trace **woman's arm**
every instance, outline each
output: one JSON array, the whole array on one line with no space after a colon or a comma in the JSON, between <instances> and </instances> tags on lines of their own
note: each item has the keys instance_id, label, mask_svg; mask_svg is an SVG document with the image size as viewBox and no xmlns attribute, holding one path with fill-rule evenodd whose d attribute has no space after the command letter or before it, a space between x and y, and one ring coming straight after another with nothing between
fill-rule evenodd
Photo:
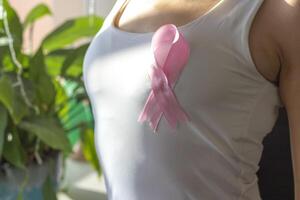
<instances>
[{"instance_id":1,"label":"woman's arm","mask_svg":"<svg viewBox=\"0 0 300 200\"><path fill-rule=\"evenodd\" d=\"M274 29L276 41L278 42L281 56L281 67L279 91L281 99L285 107L287 112L290 130L291 152L293 167L295 190L295 200L300 200L300 0L280 0L273 3L278 2L278 17L279 21L277 21L278 29Z\"/></svg>"}]
</instances>

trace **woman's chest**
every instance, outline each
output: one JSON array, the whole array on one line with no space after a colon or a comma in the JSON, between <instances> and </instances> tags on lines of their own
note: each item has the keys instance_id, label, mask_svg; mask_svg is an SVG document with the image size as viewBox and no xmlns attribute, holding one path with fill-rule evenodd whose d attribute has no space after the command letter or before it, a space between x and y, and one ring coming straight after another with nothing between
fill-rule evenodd
<instances>
[{"instance_id":1,"label":"woman's chest","mask_svg":"<svg viewBox=\"0 0 300 200\"><path fill-rule=\"evenodd\" d=\"M211 45L211 41L207 40L206 41L190 42L190 55L187 63L176 80L176 84L173 89L174 93L181 104L186 107L198 107L216 106L221 104L225 101L231 102L242 101L250 101L255 95L257 87L253 83L251 78L243 68L247 69L240 60L232 55L232 52L225 48L220 48L220 46ZM130 44L119 43L115 40L106 40L106 44L111 48L99 48L91 49L88 51L93 51L94 56L90 58L89 64L85 70L87 85L90 92L96 95L100 95L105 99L118 99L124 102L128 102L140 104L146 100L152 89L151 86L152 81L149 75L151 66L153 67L154 60L149 41L141 41Z\"/></svg>"},{"instance_id":2,"label":"woman's chest","mask_svg":"<svg viewBox=\"0 0 300 200\"><path fill-rule=\"evenodd\" d=\"M122 0L124 4L116 13L115 17L112 22L118 28L128 32L140 32L138 33L152 32L162 25L164 24L171 23L175 24L177 26L181 26L190 22L198 18L211 9L218 3L221 1L219 0L206 0L197 2L193 1L177 0L174 1L162 0L150 2L126 0Z\"/></svg>"}]
</instances>

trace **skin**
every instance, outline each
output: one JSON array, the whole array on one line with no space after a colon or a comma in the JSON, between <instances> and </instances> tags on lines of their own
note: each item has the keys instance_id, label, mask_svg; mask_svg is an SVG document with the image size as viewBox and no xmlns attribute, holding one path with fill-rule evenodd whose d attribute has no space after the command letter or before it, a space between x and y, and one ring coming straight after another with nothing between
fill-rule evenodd
<instances>
[{"instance_id":1,"label":"skin","mask_svg":"<svg viewBox=\"0 0 300 200\"><path fill-rule=\"evenodd\" d=\"M293 166L294 182L295 200L300 200L300 98L300 0L264 0L253 21L249 35L249 46L252 57L258 71L270 82L274 82L279 79L279 94L283 104L287 112L290 131L291 149ZM126 9L117 14L114 22L116 27L129 32L152 32L165 23L173 22L175 25L180 26L189 22L200 16L220 1L218 0L140 0L131 0L130 4L127 4Z\"/></svg>"},{"instance_id":2,"label":"skin","mask_svg":"<svg viewBox=\"0 0 300 200\"><path fill-rule=\"evenodd\" d=\"M300 0L286 1L288 0L265 0L265 1L254 22L249 38L250 49L257 67L258 71L260 71L265 78L274 81L277 76L279 79L279 94L287 112L290 132L291 149L293 166L294 182L295 200L300 200L300 125L299 121L300 117Z\"/></svg>"}]
</instances>

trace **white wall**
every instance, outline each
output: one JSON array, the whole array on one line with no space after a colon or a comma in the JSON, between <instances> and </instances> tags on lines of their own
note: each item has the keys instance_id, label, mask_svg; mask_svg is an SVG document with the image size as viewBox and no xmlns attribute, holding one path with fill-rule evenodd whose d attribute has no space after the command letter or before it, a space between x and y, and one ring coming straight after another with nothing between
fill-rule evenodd
<instances>
[{"instance_id":1,"label":"white wall","mask_svg":"<svg viewBox=\"0 0 300 200\"><path fill-rule=\"evenodd\" d=\"M113 6L116 1L117 0L96 0L96 14L103 17L107 16L109 12Z\"/></svg>"},{"instance_id":2,"label":"white wall","mask_svg":"<svg viewBox=\"0 0 300 200\"><path fill-rule=\"evenodd\" d=\"M81 16L86 14L85 9L85 1L83 0L52 0L53 6L53 10L55 14L53 17L54 17L54 21L55 25L57 25L61 23L67 19L73 18L74 17Z\"/></svg>"}]
</instances>

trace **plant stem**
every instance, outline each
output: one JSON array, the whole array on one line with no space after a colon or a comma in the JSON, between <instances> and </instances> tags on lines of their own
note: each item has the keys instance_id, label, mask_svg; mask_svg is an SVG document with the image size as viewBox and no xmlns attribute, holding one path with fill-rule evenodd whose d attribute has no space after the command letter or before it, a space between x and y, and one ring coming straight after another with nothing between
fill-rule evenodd
<instances>
[{"instance_id":1,"label":"plant stem","mask_svg":"<svg viewBox=\"0 0 300 200\"><path fill-rule=\"evenodd\" d=\"M40 144L40 140L38 137L35 145L35 148L34 155L36 159L38 164L41 165L43 162L40 156L38 151L39 151Z\"/></svg>"},{"instance_id":2,"label":"plant stem","mask_svg":"<svg viewBox=\"0 0 300 200\"><path fill-rule=\"evenodd\" d=\"M17 67L18 68L17 73L17 82L15 85L20 87L20 91L23 98L27 106L32 108L35 110L36 114L39 114L39 108L31 103L28 97L27 96L24 86L21 76L23 71L23 67L19 61L17 59L15 50L13 46L14 41L10 31L8 22L7 15L5 8L3 10L3 17L4 29L6 34L8 38L8 42L10 54L13 62ZM1 0L1 5L3 5L3 0Z\"/></svg>"}]
</instances>

